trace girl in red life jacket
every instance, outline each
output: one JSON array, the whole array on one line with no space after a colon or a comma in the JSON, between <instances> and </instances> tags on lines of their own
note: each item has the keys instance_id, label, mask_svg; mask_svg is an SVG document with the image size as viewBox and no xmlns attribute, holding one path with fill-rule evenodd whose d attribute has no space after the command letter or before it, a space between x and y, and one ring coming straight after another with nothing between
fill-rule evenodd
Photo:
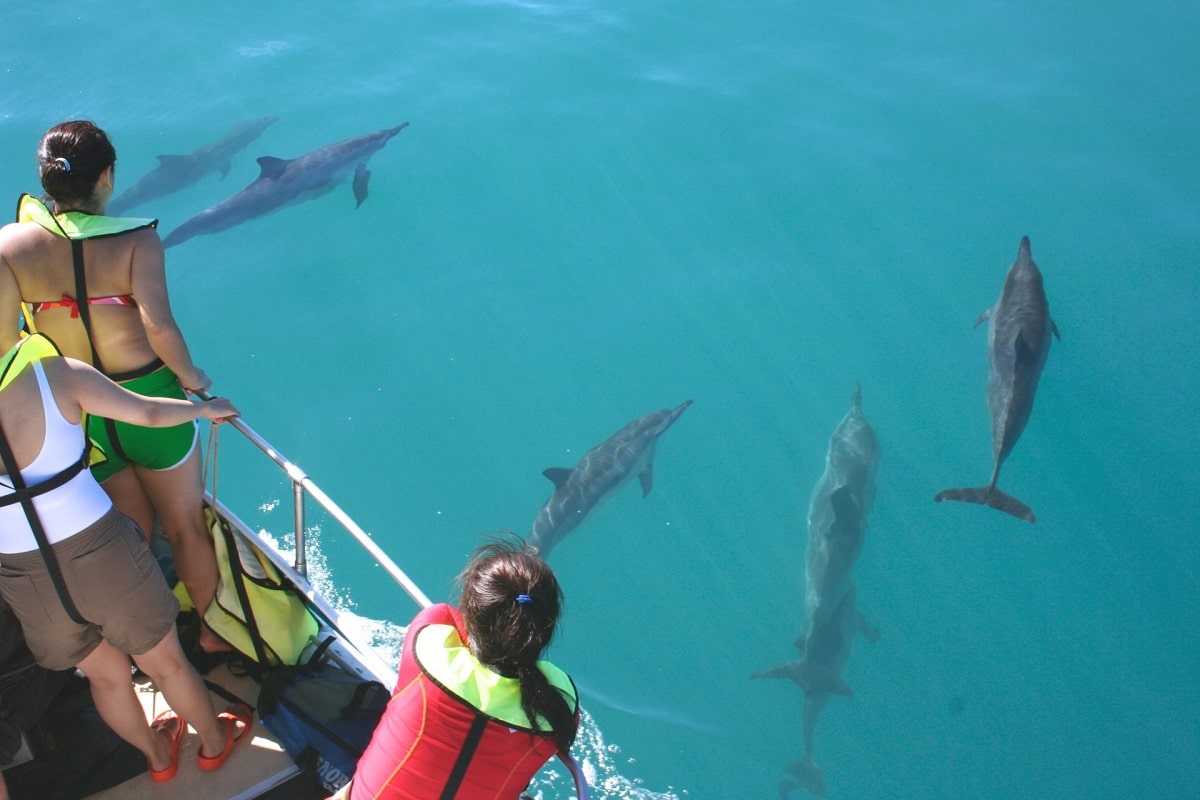
<instances>
[{"instance_id":1,"label":"girl in red life jacket","mask_svg":"<svg viewBox=\"0 0 1200 800\"><path fill-rule=\"evenodd\" d=\"M392 698L358 765L352 782L337 795L350 800L516 800L542 765L558 752L568 752L577 730L579 715L578 693L567 673L539 657L553 637L562 602L562 592L550 567L532 550L516 543L492 542L479 548L458 579L461 610L440 603L420 611L407 629L399 666L399 679Z\"/></svg>"}]
</instances>

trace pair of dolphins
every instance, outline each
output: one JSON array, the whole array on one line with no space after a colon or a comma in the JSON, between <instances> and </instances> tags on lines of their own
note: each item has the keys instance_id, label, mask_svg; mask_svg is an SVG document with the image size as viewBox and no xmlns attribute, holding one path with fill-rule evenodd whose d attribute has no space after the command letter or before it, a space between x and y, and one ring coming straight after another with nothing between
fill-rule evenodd
<instances>
[{"instance_id":1,"label":"pair of dolphins","mask_svg":"<svg viewBox=\"0 0 1200 800\"><path fill-rule=\"evenodd\" d=\"M800 634L795 643L800 657L754 674L753 678L789 678L804 691L803 730L804 755L787 767L791 776L780 781L781 798L798 787L819 796L825 796L824 774L813 759L813 734L818 717L833 694L849 696L852 691L841 675L850 655L855 634L863 632L872 642L878 634L868 628L856 605L856 588L851 575L866 536L867 519L874 497L880 449L876 433L863 414L860 388L854 396L852 406L830 437L824 472L814 489L807 520L808 536L805 565L804 615Z\"/></svg>"},{"instance_id":2,"label":"pair of dolphins","mask_svg":"<svg viewBox=\"0 0 1200 800\"><path fill-rule=\"evenodd\" d=\"M267 156L259 158L260 174L251 184L227 199L187 220L164 239L164 248L170 248L197 236L219 232L286 206L320 196L334 189L353 173L352 187L358 207L367 198L370 173L366 166L368 159L409 124L404 124L326 145L293 159L283 159ZM158 167L145 175L126 191L108 204L107 213L118 215L133 207L189 186L211 172L219 172L223 178L230 170L230 158L260 136L278 118L264 117L240 124L215 143L184 155L160 155Z\"/></svg>"},{"instance_id":3,"label":"pair of dolphins","mask_svg":"<svg viewBox=\"0 0 1200 800\"><path fill-rule=\"evenodd\" d=\"M852 407L831 436L824 472L813 493L809 514L804 615L801 632L795 643L801 657L756 673L753 678L787 678L803 689L803 756L788 766L789 776L780 781L781 798L800 787L817 796L825 796L825 775L813 759L813 734L818 717L832 695L850 696L852 690L840 675L849 657L855 635L862 632L872 642L879 636L856 609L856 588L851 576L866 534L866 517L873 499L880 451L875 433L861 412L861 388L854 396ZM987 396L992 425L993 469L989 483L983 487L950 489L936 494L935 501L953 500L984 504L1031 523L1036 519L1030 507L996 487L1001 465L1011 452L1031 416L1035 392L1048 355L1051 336L1059 333L1050 316L1041 273L1032 258L1029 238L1023 237L998 301L978 318L976 326L989 319Z\"/></svg>"}]
</instances>

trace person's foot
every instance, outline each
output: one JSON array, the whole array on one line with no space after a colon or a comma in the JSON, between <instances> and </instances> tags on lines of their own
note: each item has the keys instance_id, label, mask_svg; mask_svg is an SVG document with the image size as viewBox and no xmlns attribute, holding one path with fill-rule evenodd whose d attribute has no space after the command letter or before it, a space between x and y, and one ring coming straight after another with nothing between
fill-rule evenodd
<instances>
[{"instance_id":1,"label":"person's foot","mask_svg":"<svg viewBox=\"0 0 1200 800\"><path fill-rule=\"evenodd\" d=\"M197 642L202 651L208 653L232 652L235 649L227 642L218 636L201 620Z\"/></svg>"},{"instance_id":2,"label":"person's foot","mask_svg":"<svg viewBox=\"0 0 1200 800\"><path fill-rule=\"evenodd\" d=\"M225 739L223 747L219 753L214 755L206 755L203 743L197 753L197 764L203 770L210 771L215 770L222 766L236 747L247 737L253 724L252 710L244 704L239 703L218 714L218 720L223 726L225 733Z\"/></svg>"},{"instance_id":3,"label":"person's foot","mask_svg":"<svg viewBox=\"0 0 1200 800\"><path fill-rule=\"evenodd\" d=\"M182 719L169 709L158 715L151 726L156 738L154 759L148 759L148 769L151 779L156 782L165 782L171 780L177 773L179 762L179 748L185 726Z\"/></svg>"}]
</instances>

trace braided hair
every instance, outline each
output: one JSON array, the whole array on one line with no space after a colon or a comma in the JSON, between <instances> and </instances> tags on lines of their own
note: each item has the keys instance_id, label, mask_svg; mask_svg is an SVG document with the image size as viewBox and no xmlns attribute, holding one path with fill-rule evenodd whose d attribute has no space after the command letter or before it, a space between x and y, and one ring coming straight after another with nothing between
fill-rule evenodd
<instances>
[{"instance_id":1,"label":"braided hair","mask_svg":"<svg viewBox=\"0 0 1200 800\"><path fill-rule=\"evenodd\" d=\"M551 569L535 551L515 542L495 541L479 547L456 582L460 588L460 606L470 639L471 650L483 664L503 675L516 678L520 682L522 707L534 730L540 732L545 720L560 752L568 751L575 735L574 714L563 694L551 684L536 663L552 639L563 601L562 591Z\"/></svg>"},{"instance_id":2,"label":"braided hair","mask_svg":"<svg viewBox=\"0 0 1200 800\"><path fill-rule=\"evenodd\" d=\"M38 153L39 172L43 188L58 207L76 207L88 205L92 199L98 179L105 170L115 165L116 152L105 132L90 121L77 120L60 123L51 128L42 138Z\"/></svg>"}]
</instances>

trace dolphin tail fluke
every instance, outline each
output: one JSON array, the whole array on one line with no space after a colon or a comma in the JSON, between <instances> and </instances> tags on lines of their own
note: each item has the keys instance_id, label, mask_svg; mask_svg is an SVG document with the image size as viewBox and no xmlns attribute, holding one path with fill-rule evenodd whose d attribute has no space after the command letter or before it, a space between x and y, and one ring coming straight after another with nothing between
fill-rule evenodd
<instances>
[{"instance_id":1,"label":"dolphin tail fluke","mask_svg":"<svg viewBox=\"0 0 1200 800\"><path fill-rule=\"evenodd\" d=\"M839 675L835 671L821 665L809 662L802 662L801 679L797 681L806 692L820 694L834 694L849 697L853 695L852 689L846 681Z\"/></svg>"},{"instance_id":2,"label":"dolphin tail fluke","mask_svg":"<svg viewBox=\"0 0 1200 800\"><path fill-rule=\"evenodd\" d=\"M817 797L824 797L826 793L825 781L822 770L810 757L804 757L788 765L787 770L796 780L800 787ZM783 787L781 783L781 791Z\"/></svg>"},{"instance_id":3,"label":"dolphin tail fluke","mask_svg":"<svg viewBox=\"0 0 1200 800\"><path fill-rule=\"evenodd\" d=\"M1014 497L992 486L987 486L976 488L961 488L945 490L937 494L934 499L937 503L946 500L952 500L979 504L988 506L1030 523L1036 522L1035 515L1029 507Z\"/></svg>"},{"instance_id":4,"label":"dolphin tail fluke","mask_svg":"<svg viewBox=\"0 0 1200 800\"><path fill-rule=\"evenodd\" d=\"M758 672L751 675L751 679L776 678L782 678L790 680L796 680L796 675L802 662L796 661L789 661Z\"/></svg>"},{"instance_id":5,"label":"dolphin tail fluke","mask_svg":"<svg viewBox=\"0 0 1200 800\"><path fill-rule=\"evenodd\" d=\"M853 693L851 687L834 671L817 664L798 660L783 663L751 675L751 679L768 678L782 678L791 680L807 693L826 694L836 694L850 697Z\"/></svg>"}]
</instances>

